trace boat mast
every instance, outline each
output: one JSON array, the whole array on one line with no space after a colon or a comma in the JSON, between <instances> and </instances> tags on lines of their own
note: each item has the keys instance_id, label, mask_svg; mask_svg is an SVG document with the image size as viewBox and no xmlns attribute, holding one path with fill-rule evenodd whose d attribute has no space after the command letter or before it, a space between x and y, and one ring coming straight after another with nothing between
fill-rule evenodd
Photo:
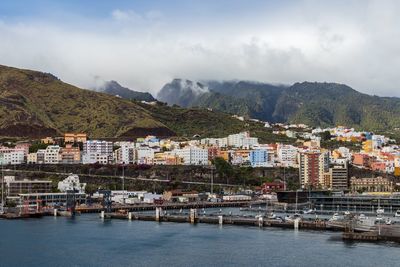
<instances>
[{"instance_id":1,"label":"boat mast","mask_svg":"<svg viewBox=\"0 0 400 267\"><path fill-rule=\"evenodd\" d=\"M285 168L285 164L283 168L283 172L284 186L284 191L286 191L286 179Z\"/></svg>"},{"instance_id":2,"label":"boat mast","mask_svg":"<svg viewBox=\"0 0 400 267\"><path fill-rule=\"evenodd\" d=\"M3 164L3 160L1 163L1 199L0 214L3 214L4 212L4 179Z\"/></svg>"},{"instance_id":3,"label":"boat mast","mask_svg":"<svg viewBox=\"0 0 400 267\"><path fill-rule=\"evenodd\" d=\"M123 205L125 205L125 183L124 168L124 164L123 162L122 169L122 182L123 198Z\"/></svg>"}]
</instances>

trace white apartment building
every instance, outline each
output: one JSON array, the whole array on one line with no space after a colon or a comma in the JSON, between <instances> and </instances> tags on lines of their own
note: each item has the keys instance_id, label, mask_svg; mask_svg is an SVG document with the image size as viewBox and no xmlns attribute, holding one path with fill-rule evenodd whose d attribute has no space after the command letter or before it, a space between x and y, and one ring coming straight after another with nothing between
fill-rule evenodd
<instances>
[{"instance_id":1,"label":"white apartment building","mask_svg":"<svg viewBox=\"0 0 400 267\"><path fill-rule=\"evenodd\" d=\"M213 146L220 147L227 147L228 145L228 138L226 137L224 138L205 138L200 140L200 144L203 145Z\"/></svg>"},{"instance_id":2,"label":"white apartment building","mask_svg":"<svg viewBox=\"0 0 400 267\"><path fill-rule=\"evenodd\" d=\"M138 164L152 164L154 159L154 151L152 148L146 147L139 147L137 148L136 149L136 160Z\"/></svg>"},{"instance_id":3,"label":"white apartment building","mask_svg":"<svg viewBox=\"0 0 400 267\"><path fill-rule=\"evenodd\" d=\"M258 145L258 138L252 137L251 138L249 132L241 132L243 133L229 135L227 139L227 145L233 147L250 148L254 146L254 145Z\"/></svg>"},{"instance_id":4,"label":"white apartment building","mask_svg":"<svg viewBox=\"0 0 400 267\"><path fill-rule=\"evenodd\" d=\"M103 164L109 164L112 157L106 154L94 153L90 153L88 154L82 154L82 164L92 164L96 163Z\"/></svg>"},{"instance_id":5,"label":"white apartment building","mask_svg":"<svg viewBox=\"0 0 400 267\"><path fill-rule=\"evenodd\" d=\"M89 140L85 142L84 141L83 146L82 163L85 164L91 164L95 163L104 164L108 164L112 160L113 154L113 142L96 140Z\"/></svg>"},{"instance_id":6,"label":"white apartment building","mask_svg":"<svg viewBox=\"0 0 400 267\"><path fill-rule=\"evenodd\" d=\"M121 147L114 151L114 162L118 164L131 164L135 163L136 159L136 151L134 142L120 142L118 145Z\"/></svg>"},{"instance_id":7,"label":"white apartment building","mask_svg":"<svg viewBox=\"0 0 400 267\"><path fill-rule=\"evenodd\" d=\"M96 140L89 140L83 143L83 154L87 154L94 153L102 154L110 156L112 156L113 150L113 142Z\"/></svg>"},{"instance_id":8,"label":"white apartment building","mask_svg":"<svg viewBox=\"0 0 400 267\"><path fill-rule=\"evenodd\" d=\"M0 165L15 164L23 164L25 161L25 150L23 149L19 149L3 147L1 148L0 149Z\"/></svg>"},{"instance_id":9,"label":"white apartment building","mask_svg":"<svg viewBox=\"0 0 400 267\"><path fill-rule=\"evenodd\" d=\"M78 193L80 193L84 194L85 192L86 183L80 183L79 177L78 175L70 174L68 177L58 183L58 188L60 191L65 193L66 192L70 190L77 190Z\"/></svg>"},{"instance_id":10,"label":"white apartment building","mask_svg":"<svg viewBox=\"0 0 400 267\"><path fill-rule=\"evenodd\" d=\"M50 145L45 149L44 156L44 163L47 164L58 164L60 160L60 146L56 145Z\"/></svg>"},{"instance_id":11,"label":"white apartment building","mask_svg":"<svg viewBox=\"0 0 400 267\"><path fill-rule=\"evenodd\" d=\"M297 147L290 145L279 144L277 147L277 154L278 160L281 164L281 166L286 167L297 167L298 165L297 163L298 151Z\"/></svg>"},{"instance_id":12,"label":"white apartment building","mask_svg":"<svg viewBox=\"0 0 400 267\"><path fill-rule=\"evenodd\" d=\"M183 159L183 163L186 165L208 165L208 150L206 149L201 148L193 146L189 146L182 149L178 149L174 150L175 154Z\"/></svg>"}]
</instances>

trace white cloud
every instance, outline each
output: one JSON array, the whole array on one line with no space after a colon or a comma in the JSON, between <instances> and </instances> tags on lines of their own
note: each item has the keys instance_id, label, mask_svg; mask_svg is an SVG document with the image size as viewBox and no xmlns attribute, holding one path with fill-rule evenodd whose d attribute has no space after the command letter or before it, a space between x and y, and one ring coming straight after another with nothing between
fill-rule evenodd
<instances>
[{"instance_id":1,"label":"white cloud","mask_svg":"<svg viewBox=\"0 0 400 267\"><path fill-rule=\"evenodd\" d=\"M328 81L345 83L360 91L382 95L400 95L397 84L400 65L400 16L400 1L370 1L331 3L315 1L301 1L290 7L269 12L261 8L246 16L229 16L194 18L177 13L173 16L156 10L140 13L130 10L116 9L110 12L110 18L82 20L81 27L58 22L42 20L0 23L0 63L51 72L68 82L83 87L92 87L99 77L103 80L114 80L134 89L155 93L167 82L176 77L198 80L207 79L241 79L283 83L292 83L298 81Z\"/></svg>"}]
</instances>

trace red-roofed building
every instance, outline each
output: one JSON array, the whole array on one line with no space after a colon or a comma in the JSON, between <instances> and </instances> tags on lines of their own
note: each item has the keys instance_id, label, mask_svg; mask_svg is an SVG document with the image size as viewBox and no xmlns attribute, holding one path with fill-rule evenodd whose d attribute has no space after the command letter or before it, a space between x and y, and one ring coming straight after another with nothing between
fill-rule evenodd
<instances>
[{"instance_id":1,"label":"red-roofed building","mask_svg":"<svg viewBox=\"0 0 400 267\"><path fill-rule=\"evenodd\" d=\"M279 181L276 181L272 182L268 182L264 183L261 187L262 192L264 193L268 193L272 192L285 190L285 184L283 182Z\"/></svg>"}]
</instances>

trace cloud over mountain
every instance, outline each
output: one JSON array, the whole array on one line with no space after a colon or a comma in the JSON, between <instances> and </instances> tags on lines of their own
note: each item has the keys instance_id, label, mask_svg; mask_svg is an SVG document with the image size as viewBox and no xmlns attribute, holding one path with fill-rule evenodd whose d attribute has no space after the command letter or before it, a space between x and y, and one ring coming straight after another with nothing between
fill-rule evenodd
<instances>
[{"instance_id":1,"label":"cloud over mountain","mask_svg":"<svg viewBox=\"0 0 400 267\"><path fill-rule=\"evenodd\" d=\"M108 6L96 14L87 6L74 10L69 7L57 7L57 3L42 11L34 11L30 15L8 14L0 9L0 56L2 64L41 70L54 73L68 82L84 87L92 87L98 75L105 80L116 80L132 88L149 91L154 94L166 83L176 77L184 77L193 80L213 79L222 80L236 79L286 83L290 84L297 81L331 81L345 83L363 92L381 95L400 95L397 84L400 62L400 1L347 1L323 2L317 1L275 2L253 1L238 1L204 1L189 4L184 1L175 1L163 5L150 2L122 6Z\"/></svg>"}]
</instances>

